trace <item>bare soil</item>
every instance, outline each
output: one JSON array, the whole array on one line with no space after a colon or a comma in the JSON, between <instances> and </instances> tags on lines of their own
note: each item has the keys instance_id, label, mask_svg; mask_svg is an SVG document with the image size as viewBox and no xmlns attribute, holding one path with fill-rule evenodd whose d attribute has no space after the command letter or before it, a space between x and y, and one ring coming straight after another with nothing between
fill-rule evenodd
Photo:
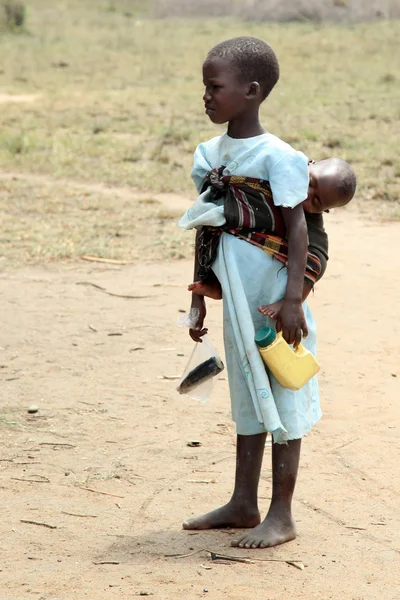
<instances>
[{"instance_id":1,"label":"bare soil","mask_svg":"<svg viewBox=\"0 0 400 600\"><path fill-rule=\"evenodd\" d=\"M1 534L0 599L4 600L80 600L127 599L142 595L164 600L207 598L237 600L253 597L263 599L399 600L399 474L399 364L400 342L399 309L400 223L377 222L352 209L328 215L327 224L331 241L331 259L327 273L310 301L319 326L320 377L323 419L304 441L299 479L293 507L299 533L296 540L278 548L254 551L230 548L233 531L190 532L181 530L182 519L224 503L230 496L235 464L235 429L231 420L226 372L222 374L209 401L204 405L175 393L176 377L182 372L193 346L185 330L175 326L179 311L188 308L186 285L191 279L192 264L189 260L144 264L139 260L124 266L96 263L60 263L6 270L0 277L0 292L2 297L0 454ZM221 304L210 300L208 324L213 342L223 354ZM260 509L267 510L271 487L270 449L267 445L260 491ZM248 558L253 562L211 561L208 551ZM39 412L27 413L34 404ZM201 446L187 446L197 440Z\"/></svg>"}]
</instances>

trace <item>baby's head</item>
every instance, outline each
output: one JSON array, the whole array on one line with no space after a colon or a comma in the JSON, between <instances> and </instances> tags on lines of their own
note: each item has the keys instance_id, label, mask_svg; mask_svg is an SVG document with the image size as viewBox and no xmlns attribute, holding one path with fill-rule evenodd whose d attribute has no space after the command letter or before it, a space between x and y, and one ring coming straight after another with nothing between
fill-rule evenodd
<instances>
[{"instance_id":1,"label":"baby's head","mask_svg":"<svg viewBox=\"0 0 400 600\"><path fill-rule=\"evenodd\" d=\"M330 158L315 163L311 162L309 166L310 181L308 191L308 196L303 205L305 211L311 213L321 213L330 209L344 206L350 202L354 195L356 190L356 176L352 168L346 161L336 158Z\"/></svg>"},{"instance_id":2,"label":"baby's head","mask_svg":"<svg viewBox=\"0 0 400 600\"><path fill-rule=\"evenodd\" d=\"M263 101L269 95L279 78L279 62L273 50L267 43L260 39L253 37L243 36L229 39L221 42L212 48L208 54L205 63L214 59L220 59L226 62L229 69L234 72L239 82L244 83L258 82L261 89L261 96Z\"/></svg>"}]
</instances>

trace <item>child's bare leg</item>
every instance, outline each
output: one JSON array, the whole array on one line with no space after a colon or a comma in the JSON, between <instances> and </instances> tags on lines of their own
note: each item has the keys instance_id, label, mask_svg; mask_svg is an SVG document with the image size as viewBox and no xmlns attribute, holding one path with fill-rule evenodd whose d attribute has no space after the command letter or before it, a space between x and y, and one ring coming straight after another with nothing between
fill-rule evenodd
<instances>
[{"instance_id":1,"label":"child's bare leg","mask_svg":"<svg viewBox=\"0 0 400 600\"><path fill-rule=\"evenodd\" d=\"M270 304L261 306L258 307L258 311L265 316L267 316L271 318L272 319L276 320L283 303L283 300Z\"/></svg>"},{"instance_id":2,"label":"child's bare leg","mask_svg":"<svg viewBox=\"0 0 400 600\"><path fill-rule=\"evenodd\" d=\"M291 511L291 504L297 476L301 444L301 439L289 441L287 445L273 444L272 449L273 486L271 504L267 515L262 523L243 536L233 541L231 545L245 548L263 548L275 546L294 539L297 535Z\"/></svg>"},{"instance_id":3,"label":"child's bare leg","mask_svg":"<svg viewBox=\"0 0 400 600\"><path fill-rule=\"evenodd\" d=\"M207 282L197 281L193 283L188 285L188 290L196 294L218 300L222 299L222 289L220 284L218 280L216 280L209 283Z\"/></svg>"},{"instance_id":4,"label":"child's bare leg","mask_svg":"<svg viewBox=\"0 0 400 600\"><path fill-rule=\"evenodd\" d=\"M260 516L257 499L260 474L265 446L266 433L246 436L237 435L236 468L235 485L231 500L224 506L196 518L183 522L183 528L191 530L208 529L225 527L240 528L251 528L260 523Z\"/></svg>"}]
</instances>

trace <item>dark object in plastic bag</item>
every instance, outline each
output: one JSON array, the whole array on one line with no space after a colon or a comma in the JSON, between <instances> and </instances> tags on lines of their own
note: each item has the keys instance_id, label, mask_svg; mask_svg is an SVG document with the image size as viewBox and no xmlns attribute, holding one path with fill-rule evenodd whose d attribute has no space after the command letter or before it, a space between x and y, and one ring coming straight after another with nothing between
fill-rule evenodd
<instances>
[{"instance_id":1,"label":"dark object in plastic bag","mask_svg":"<svg viewBox=\"0 0 400 600\"><path fill-rule=\"evenodd\" d=\"M222 361L217 357L213 356L208 359L191 370L181 383L177 389L178 393L184 394L221 372L224 368Z\"/></svg>"}]
</instances>

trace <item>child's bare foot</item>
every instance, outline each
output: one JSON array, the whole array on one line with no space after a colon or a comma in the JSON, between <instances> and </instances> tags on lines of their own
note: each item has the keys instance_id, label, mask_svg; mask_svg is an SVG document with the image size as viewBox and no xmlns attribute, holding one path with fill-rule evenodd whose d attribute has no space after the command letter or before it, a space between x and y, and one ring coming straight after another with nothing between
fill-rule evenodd
<instances>
[{"instance_id":1,"label":"child's bare foot","mask_svg":"<svg viewBox=\"0 0 400 600\"><path fill-rule=\"evenodd\" d=\"M261 306L258 307L258 311L265 316L267 316L271 318L272 319L276 320L283 303L283 300L270 304Z\"/></svg>"},{"instance_id":2,"label":"child's bare foot","mask_svg":"<svg viewBox=\"0 0 400 600\"><path fill-rule=\"evenodd\" d=\"M275 516L268 514L264 521L252 530L241 537L232 541L232 546L243 548L263 548L272 547L295 539L296 535L295 525L291 516L289 515L285 517L278 515Z\"/></svg>"},{"instance_id":3,"label":"child's bare foot","mask_svg":"<svg viewBox=\"0 0 400 600\"><path fill-rule=\"evenodd\" d=\"M251 508L250 506L236 505L230 502L224 506L198 517L188 520L183 523L183 529L188 530L195 530L214 529L226 527L237 528L250 528L254 527L260 523L260 514L257 508Z\"/></svg>"},{"instance_id":4,"label":"child's bare foot","mask_svg":"<svg viewBox=\"0 0 400 600\"><path fill-rule=\"evenodd\" d=\"M203 296L209 297L216 300L222 300L222 290L220 285L218 282L212 283L206 283L199 281L193 283L188 286L188 290L196 294Z\"/></svg>"}]
</instances>

